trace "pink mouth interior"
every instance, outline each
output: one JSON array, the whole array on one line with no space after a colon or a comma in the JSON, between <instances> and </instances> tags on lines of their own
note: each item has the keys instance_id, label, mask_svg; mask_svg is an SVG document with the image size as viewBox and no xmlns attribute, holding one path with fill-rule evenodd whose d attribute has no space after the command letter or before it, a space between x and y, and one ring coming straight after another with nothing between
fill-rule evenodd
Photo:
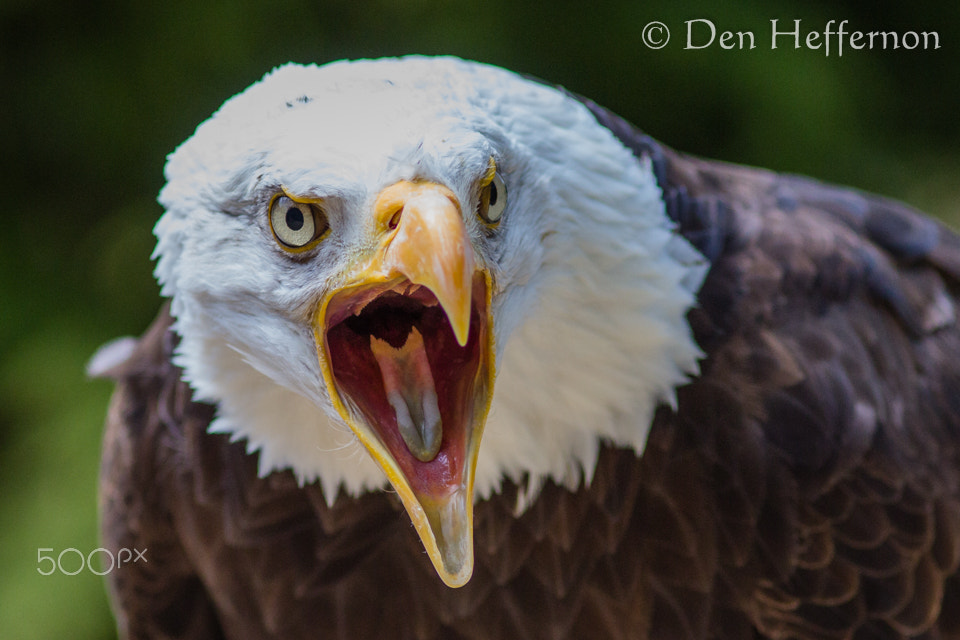
<instances>
[{"instance_id":1,"label":"pink mouth interior","mask_svg":"<svg viewBox=\"0 0 960 640\"><path fill-rule=\"evenodd\" d=\"M486 300L483 280L478 278L474 281L469 338L463 347L458 344L446 315L431 290L404 281L389 287L347 291L336 295L327 307L326 336L327 351L336 385L345 403L354 405L393 457L416 494L439 497L453 491L464 482L465 454L471 435L474 404L479 392L485 392L485 382L479 379L486 329ZM402 346L415 326L421 335L435 386L442 425L442 438L439 451L433 459L423 462L410 452L398 429L396 412L387 399L380 367L370 347L371 335L397 348Z\"/></svg>"}]
</instances>

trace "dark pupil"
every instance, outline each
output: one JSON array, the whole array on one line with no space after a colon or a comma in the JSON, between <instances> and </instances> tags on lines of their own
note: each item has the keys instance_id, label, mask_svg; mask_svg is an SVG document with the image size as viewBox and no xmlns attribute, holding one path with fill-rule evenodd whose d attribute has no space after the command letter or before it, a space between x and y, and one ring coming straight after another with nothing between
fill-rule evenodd
<instances>
[{"instance_id":1,"label":"dark pupil","mask_svg":"<svg viewBox=\"0 0 960 640\"><path fill-rule=\"evenodd\" d=\"M491 183L489 186L490 190L489 195L489 206L495 206L498 198L498 191L495 184Z\"/></svg>"},{"instance_id":2,"label":"dark pupil","mask_svg":"<svg viewBox=\"0 0 960 640\"><path fill-rule=\"evenodd\" d=\"M290 207L286 212L285 222L288 228L294 231L298 231L304 226L304 217L302 212L296 207Z\"/></svg>"}]
</instances>

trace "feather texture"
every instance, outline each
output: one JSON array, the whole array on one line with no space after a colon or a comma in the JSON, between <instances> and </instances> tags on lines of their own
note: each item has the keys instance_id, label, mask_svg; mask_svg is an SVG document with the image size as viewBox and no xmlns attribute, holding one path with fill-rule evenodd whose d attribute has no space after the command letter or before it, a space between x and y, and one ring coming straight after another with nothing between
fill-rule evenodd
<instances>
[{"instance_id":1,"label":"feather texture","mask_svg":"<svg viewBox=\"0 0 960 640\"><path fill-rule=\"evenodd\" d=\"M656 177L677 232L710 259L710 268L686 320L703 355L699 375L677 388L675 402L658 405L641 455L631 446L595 441L597 461L587 483L565 483L562 477L529 478L512 476L475 506L475 576L460 590L442 586L393 493L332 494L318 483L302 485L291 470L258 474L258 455L223 434L207 432L216 408L196 400L173 359L178 339L166 309L124 364L112 366L119 383L108 421L100 491L106 547L150 548L150 563L126 566L108 576L123 638L551 639L960 638L960 335L954 314L960 277L960 241L953 233L903 205L807 179L685 157L644 136L594 104L587 107Z\"/></svg>"}]
</instances>

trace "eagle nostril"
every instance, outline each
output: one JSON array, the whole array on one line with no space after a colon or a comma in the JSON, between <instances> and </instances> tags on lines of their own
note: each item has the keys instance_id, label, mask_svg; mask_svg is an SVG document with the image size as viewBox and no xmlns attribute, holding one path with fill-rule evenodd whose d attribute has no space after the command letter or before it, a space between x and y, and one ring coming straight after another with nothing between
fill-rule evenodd
<instances>
[{"instance_id":1,"label":"eagle nostril","mask_svg":"<svg viewBox=\"0 0 960 640\"><path fill-rule=\"evenodd\" d=\"M396 211L390 219L388 223L388 228L391 230L396 229L399 224L403 211L402 207Z\"/></svg>"}]
</instances>

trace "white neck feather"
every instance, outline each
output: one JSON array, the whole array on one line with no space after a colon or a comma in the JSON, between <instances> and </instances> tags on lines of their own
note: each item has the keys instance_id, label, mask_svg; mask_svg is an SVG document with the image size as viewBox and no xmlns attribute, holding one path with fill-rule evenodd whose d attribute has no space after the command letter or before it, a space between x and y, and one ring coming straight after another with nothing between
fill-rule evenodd
<instances>
[{"instance_id":1,"label":"white neck feather","mask_svg":"<svg viewBox=\"0 0 960 640\"><path fill-rule=\"evenodd\" d=\"M547 243L545 261L557 260L560 266L543 270L547 275L537 286L536 300L528 303L532 309L503 346L493 402L478 463L476 487L479 497L497 490L504 476L518 483L526 476L528 484L520 499L531 500L547 478L572 489L591 479L603 441L643 452L654 411L659 403L675 404L675 388L697 371L701 352L693 340L685 317L706 272L705 259L682 238L673 234L649 165L634 163L632 206L618 211L614 202L609 223L581 226L577 235L554 234ZM596 214L597 201L587 194L565 194L568 202L590 205Z\"/></svg>"}]
</instances>

